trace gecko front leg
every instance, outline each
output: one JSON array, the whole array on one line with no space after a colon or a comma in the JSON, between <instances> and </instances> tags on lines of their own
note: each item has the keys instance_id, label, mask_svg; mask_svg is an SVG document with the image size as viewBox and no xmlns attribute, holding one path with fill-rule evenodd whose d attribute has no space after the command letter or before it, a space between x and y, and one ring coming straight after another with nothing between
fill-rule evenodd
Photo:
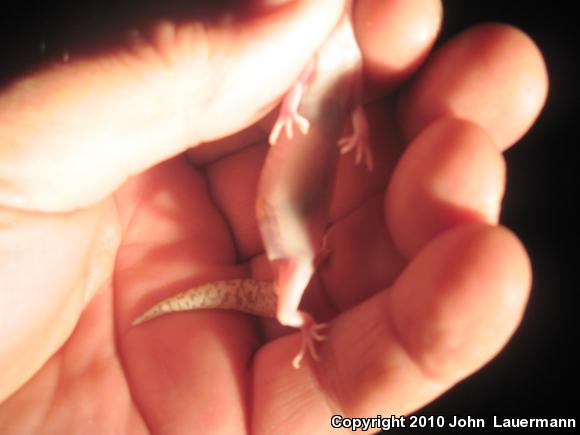
<instances>
[{"instance_id":1,"label":"gecko front leg","mask_svg":"<svg viewBox=\"0 0 580 435\"><path fill-rule=\"evenodd\" d=\"M372 171L374 167L374 162L372 153L369 145L368 130L368 122L363 108L361 104L358 104L353 110L351 115L353 131L351 135L341 138L338 142L341 154L346 154L355 148L356 152L355 161L357 165L364 161L368 171Z\"/></svg>"},{"instance_id":2,"label":"gecko front leg","mask_svg":"<svg viewBox=\"0 0 580 435\"><path fill-rule=\"evenodd\" d=\"M313 57L292 88L286 95L282 104L277 118L269 136L269 141L270 145L275 145L279 138L283 130L289 139L293 139L295 124L303 135L307 135L310 127L310 121L299 113L299 106L302 99L307 88L311 82L316 68L316 58Z\"/></svg>"}]
</instances>

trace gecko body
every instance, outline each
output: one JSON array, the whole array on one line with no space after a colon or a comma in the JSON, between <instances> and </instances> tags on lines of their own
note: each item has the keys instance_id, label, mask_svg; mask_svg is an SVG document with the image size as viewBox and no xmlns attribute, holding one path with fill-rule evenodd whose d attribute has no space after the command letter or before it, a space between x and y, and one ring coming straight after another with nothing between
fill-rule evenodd
<instances>
[{"instance_id":1,"label":"gecko body","mask_svg":"<svg viewBox=\"0 0 580 435\"><path fill-rule=\"evenodd\" d=\"M298 366L307 348L314 359L318 359L315 342L324 338L321 332L326 324L317 324L311 315L298 309L302 296L315 271L315 260L323 245L323 239L328 223L328 214L334 186L341 134L350 114L360 95L360 76L362 58L353 31L349 9L305 71L282 105L280 116L272 131L270 139L272 146L267 156L259 182L256 209L257 218L267 256L275 267L277 276L275 289L278 295L277 318L281 324L302 329L303 346L292 364ZM294 135L292 127L293 122L303 134ZM295 103L298 92L302 92L299 107ZM345 143L351 144L355 139L348 138ZM283 130L286 136L278 134Z\"/></svg>"},{"instance_id":2,"label":"gecko body","mask_svg":"<svg viewBox=\"0 0 580 435\"><path fill-rule=\"evenodd\" d=\"M134 325L167 312L208 308L227 308L275 318L283 325L301 328L303 337L302 348L292 363L298 368L307 348L314 359L319 360L314 342L325 339L321 332L326 325L316 323L311 315L298 309L303 294L315 271L315 260L322 247L323 238L328 224L328 213L334 185L340 147L345 152L357 147L357 160L366 153L367 167L371 161L365 141L366 126L360 105L362 57L356 41L351 21L352 1L348 0L342 18L281 104L280 114L270 136L270 148L260 177L256 206L256 217L267 256L275 268L276 278L274 282L247 280L218 281L194 288L159 303L134 321ZM354 133L351 137L341 139L343 128L352 112ZM294 127L298 128L301 134L294 134Z\"/></svg>"}]
</instances>

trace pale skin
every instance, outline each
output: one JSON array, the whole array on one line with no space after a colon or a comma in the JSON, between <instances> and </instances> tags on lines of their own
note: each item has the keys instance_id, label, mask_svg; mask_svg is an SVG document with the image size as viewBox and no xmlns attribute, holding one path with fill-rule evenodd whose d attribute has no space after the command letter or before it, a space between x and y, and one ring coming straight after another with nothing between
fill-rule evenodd
<instances>
[{"instance_id":1,"label":"pale skin","mask_svg":"<svg viewBox=\"0 0 580 435\"><path fill-rule=\"evenodd\" d=\"M354 416L409 413L421 407L482 366L500 351L519 323L528 297L531 275L527 253L513 234L496 223L505 180L501 151L513 145L534 122L545 100L547 80L541 55L531 40L514 27L495 25L480 26L454 37L427 60L420 77L395 101L381 96L385 90L412 76L436 37L441 11L438 1L358 1L354 8L364 26L355 24L372 86L368 108L375 164L372 176L348 155L340 159L338 187L330 209L333 225L328 241L332 254L305 295L305 307L322 321L329 321L328 338L320 347L321 363L306 361L298 371L289 364L299 345L299 334L282 336L275 326L244 314L216 311L174 314L131 329L131 320L158 300L204 281L244 277L271 278L254 217L255 186L267 147L268 120L252 125L278 102L338 20L344 5L331 1L294 2L246 23L242 39L234 21L219 27L158 24L149 45L114 52L104 58L76 60L34 74L0 90L0 302L0 432L42 433L189 433L194 426L217 434L246 428L249 433L268 434L275 428L294 433L330 433L329 418L335 410ZM246 130L233 137L193 150L188 157L171 158L192 146ZM405 31L424 28L421 38ZM447 117L446 107L464 120Z\"/></svg>"}]
</instances>

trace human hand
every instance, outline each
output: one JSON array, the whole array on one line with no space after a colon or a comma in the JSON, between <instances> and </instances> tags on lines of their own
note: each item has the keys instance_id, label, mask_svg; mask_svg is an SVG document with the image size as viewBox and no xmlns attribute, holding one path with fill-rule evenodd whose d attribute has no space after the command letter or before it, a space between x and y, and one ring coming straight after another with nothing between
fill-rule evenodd
<instances>
[{"instance_id":1,"label":"human hand","mask_svg":"<svg viewBox=\"0 0 580 435\"><path fill-rule=\"evenodd\" d=\"M328 341L320 347L322 362L296 371L289 364L299 345L294 335L272 341L258 350L262 334L269 335L272 329L240 314L216 312L176 315L131 330L130 322L144 307L195 282L268 273L253 214L255 185L266 149L267 122L254 123L279 99L336 21L342 7L336 1L296 2L239 28L158 25L149 43L95 59L74 61L41 71L0 93L0 135L3 144L0 158L1 242L0 257L1 294L0 398L27 382L0 406L0 429L50 433L178 432L200 427L228 432L251 427L255 433L329 430L329 402L347 415L374 415L381 409L399 415L421 406L485 363L501 348L518 323L529 289L529 268L525 252L509 232L496 226L503 185L503 165L498 149L511 145L531 125L543 103L546 81L540 54L522 34L505 26L478 27L445 45L400 100L375 100L369 107L376 163L373 175L353 166L351 155L341 159L329 241L333 254L305 302L320 315L333 318ZM400 8L395 2L359 2L356 27L376 89L396 84L415 71L436 35L440 12L437 1L413 1ZM486 47L486 67L476 89L470 78L477 61L464 54L480 44ZM400 159L399 125L391 108L399 103L402 130L408 140L423 131ZM148 168L195 145L246 129L241 133ZM422 131L432 120L449 114L448 110L480 125L448 118ZM520 61L507 64L501 54L507 49ZM435 85L448 80L450 70L455 76L447 88ZM412 23L426 31L418 41ZM495 83L492 99L483 85ZM533 95L521 93L522 78ZM497 106L490 114L489 100Z\"/></svg>"}]
</instances>

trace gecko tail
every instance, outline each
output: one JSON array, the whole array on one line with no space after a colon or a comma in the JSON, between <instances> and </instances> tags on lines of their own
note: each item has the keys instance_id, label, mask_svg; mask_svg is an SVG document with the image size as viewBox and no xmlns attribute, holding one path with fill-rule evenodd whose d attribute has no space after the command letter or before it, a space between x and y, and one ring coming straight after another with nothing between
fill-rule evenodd
<instances>
[{"instance_id":1,"label":"gecko tail","mask_svg":"<svg viewBox=\"0 0 580 435\"><path fill-rule=\"evenodd\" d=\"M132 322L132 326L136 326L150 320L168 313L201 309L214 308L219 307L219 299L211 297L212 289L211 285L207 284L195 287L162 301L150 308ZM207 298L208 290L210 294Z\"/></svg>"},{"instance_id":2,"label":"gecko tail","mask_svg":"<svg viewBox=\"0 0 580 435\"><path fill-rule=\"evenodd\" d=\"M147 321L160 316L166 313L170 312L170 310L164 310L159 306L163 304L158 304L148 310L140 316L132 321L132 326L137 326ZM174 311L176 310L171 310Z\"/></svg>"},{"instance_id":3,"label":"gecko tail","mask_svg":"<svg viewBox=\"0 0 580 435\"><path fill-rule=\"evenodd\" d=\"M228 309L268 317L275 317L277 300L272 281L268 281L252 279L234 279L210 282L192 288L160 302L149 309L133 321L131 325L135 326L165 314L176 312L209 309Z\"/></svg>"},{"instance_id":4,"label":"gecko tail","mask_svg":"<svg viewBox=\"0 0 580 435\"><path fill-rule=\"evenodd\" d=\"M163 313L160 312L152 313L152 309L146 311L141 315L131 322L131 326L136 326L141 324L142 323L157 317L161 316Z\"/></svg>"}]
</instances>

